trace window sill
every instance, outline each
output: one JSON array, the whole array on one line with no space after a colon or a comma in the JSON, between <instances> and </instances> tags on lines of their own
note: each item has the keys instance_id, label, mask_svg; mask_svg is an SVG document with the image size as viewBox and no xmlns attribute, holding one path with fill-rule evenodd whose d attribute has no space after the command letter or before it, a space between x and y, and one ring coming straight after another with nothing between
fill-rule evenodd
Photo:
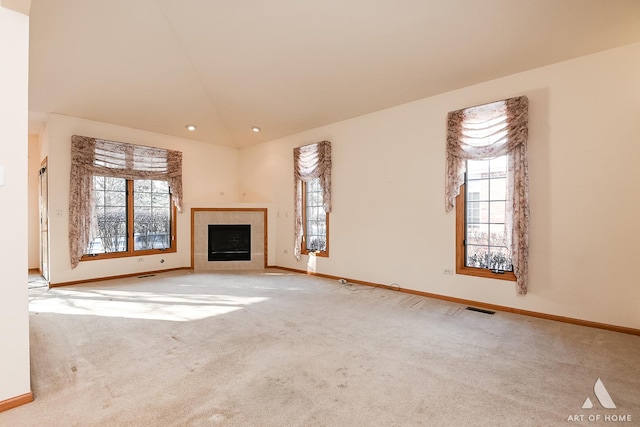
<instances>
[{"instance_id":1,"label":"window sill","mask_svg":"<svg viewBox=\"0 0 640 427\"><path fill-rule=\"evenodd\" d=\"M85 255L81 257L80 261L89 261L109 259L120 258L128 258L144 256L152 255L156 255L170 253L174 253L178 251L174 248L166 248L168 249L163 249L141 250L133 252L121 252L107 253L92 255Z\"/></svg>"},{"instance_id":2,"label":"window sill","mask_svg":"<svg viewBox=\"0 0 640 427\"><path fill-rule=\"evenodd\" d=\"M311 251L303 250L300 252L304 255L316 256L320 257L324 257L328 258L330 256L329 255L328 251L322 251L324 252L316 251Z\"/></svg>"},{"instance_id":3,"label":"window sill","mask_svg":"<svg viewBox=\"0 0 640 427\"><path fill-rule=\"evenodd\" d=\"M517 281L516 277L514 273L509 271L506 271L502 273L495 273L488 269L468 267L463 266L463 267L458 266L456 269L456 274L495 279L510 281Z\"/></svg>"}]
</instances>

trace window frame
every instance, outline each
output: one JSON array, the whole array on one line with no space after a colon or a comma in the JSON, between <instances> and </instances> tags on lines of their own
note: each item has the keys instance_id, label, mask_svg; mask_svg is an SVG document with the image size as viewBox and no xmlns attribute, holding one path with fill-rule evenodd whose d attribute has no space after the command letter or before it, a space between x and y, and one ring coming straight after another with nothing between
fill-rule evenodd
<instances>
[{"instance_id":1,"label":"window frame","mask_svg":"<svg viewBox=\"0 0 640 427\"><path fill-rule=\"evenodd\" d=\"M467 180L465 175L465 181L460 187L460 191L455 201L456 211L456 274L466 275L487 278L498 279L508 281L517 281L514 271L506 271L498 273L488 269L476 267L470 267L465 265L466 253L465 249L466 227L466 184Z\"/></svg>"},{"instance_id":2,"label":"window frame","mask_svg":"<svg viewBox=\"0 0 640 427\"><path fill-rule=\"evenodd\" d=\"M321 257L329 257L329 213L325 211L325 235L326 249L323 251L312 251L308 250L306 246L307 236L307 184L309 183L302 181L302 230L301 253L305 255L314 254Z\"/></svg>"},{"instance_id":3,"label":"window frame","mask_svg":"<svg viewBox=\"0 0 640 427\"><path fill-rule=\"evenodd\" d=\"M174 203L171 203L171 243L170 247L162 249L151 249L135 250L135 235L131 230L134 223L134 185L135 181L141 181L145 179L126 179L126 213L127 221L126 225L127 229L127 251L112 252L95 254L84 254L79 261L87 261L108 259L133 257L177 252L177 209ZM170 202L171 200L171 187L170 189ZM101 176L110 177L105 175L99 175Z\"/></svg>"}]
</instances>

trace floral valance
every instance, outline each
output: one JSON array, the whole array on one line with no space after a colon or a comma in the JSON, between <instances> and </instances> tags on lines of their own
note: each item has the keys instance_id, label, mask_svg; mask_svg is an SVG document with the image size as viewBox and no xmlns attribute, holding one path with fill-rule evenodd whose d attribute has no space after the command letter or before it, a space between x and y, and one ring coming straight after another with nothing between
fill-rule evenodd
<instances>
[{"instance_id":1,"label":"floral valance","mask_svg":"<svg viewBox=\"0 0 640 427\"><path fill-rule=\"evenodd\" d=\"M515 149L526 142L528 137L528 100L527 96L522 96L479 106L453 111L448 114L447 140L446 153L447 157L446 196L446 211L452 210L454 206L454 201L459 192L460 186L464 183L465 161L472 159L482 159L502 156ZM501 118L496 122L495 117ZM488 145L487 140L491 141Z\"/></svg>"}]
</instances>

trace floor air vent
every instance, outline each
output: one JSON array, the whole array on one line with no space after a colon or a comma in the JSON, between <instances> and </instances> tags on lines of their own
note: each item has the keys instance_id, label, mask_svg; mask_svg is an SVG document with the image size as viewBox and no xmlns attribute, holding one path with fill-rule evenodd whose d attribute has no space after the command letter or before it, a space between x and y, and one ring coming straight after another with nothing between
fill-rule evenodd
<instances>
[{"instance_id":1,"label":"floor air vent","mask_svg":"<svg viewBox=\"0 0 640 427\"><path fill-rule=\"evenodd\" d=\"M150 274L146 275L138 276L138 278L142 278L153 277L156 275L154 274Z\"/></svg>"},{"instance_id":2,"label":"floor air vent","mask_svg":"<svg viewBox=\"0 0 640 427\"><path fill-rule=\"evenodd\" d=\"M493 311L483 309L474 307L467 307L466 310L468 310L482 313L492 315L496 313Z\"/></svg>"}]
</instances>

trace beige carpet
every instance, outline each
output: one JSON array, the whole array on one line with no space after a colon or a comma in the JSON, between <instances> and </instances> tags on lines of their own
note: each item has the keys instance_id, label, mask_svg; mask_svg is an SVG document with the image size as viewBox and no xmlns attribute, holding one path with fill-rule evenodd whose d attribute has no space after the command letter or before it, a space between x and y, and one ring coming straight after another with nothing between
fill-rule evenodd
<instances>
[{"instance_id":1,"label":"beige carpet","mask_svg":"<svg viewBox=\"0 0 640 427\"><path fill-rule=\"evenodd\" d=\"M0 414L0 426L513 426L564 426L600 424L587 421L631 415L633 422L616 425L640 425L640 337L504 313L490 315L466 310L464 306L382 289L343 285L336 281L275 270L262 272L196 273L187 271L57 288L37 295L31 302L32 385L36 401ZM599 377L617 408L604 409L593 387ZM592 409L580 409L587 397L594 403Z\"/></svg>"}]
</instances>

